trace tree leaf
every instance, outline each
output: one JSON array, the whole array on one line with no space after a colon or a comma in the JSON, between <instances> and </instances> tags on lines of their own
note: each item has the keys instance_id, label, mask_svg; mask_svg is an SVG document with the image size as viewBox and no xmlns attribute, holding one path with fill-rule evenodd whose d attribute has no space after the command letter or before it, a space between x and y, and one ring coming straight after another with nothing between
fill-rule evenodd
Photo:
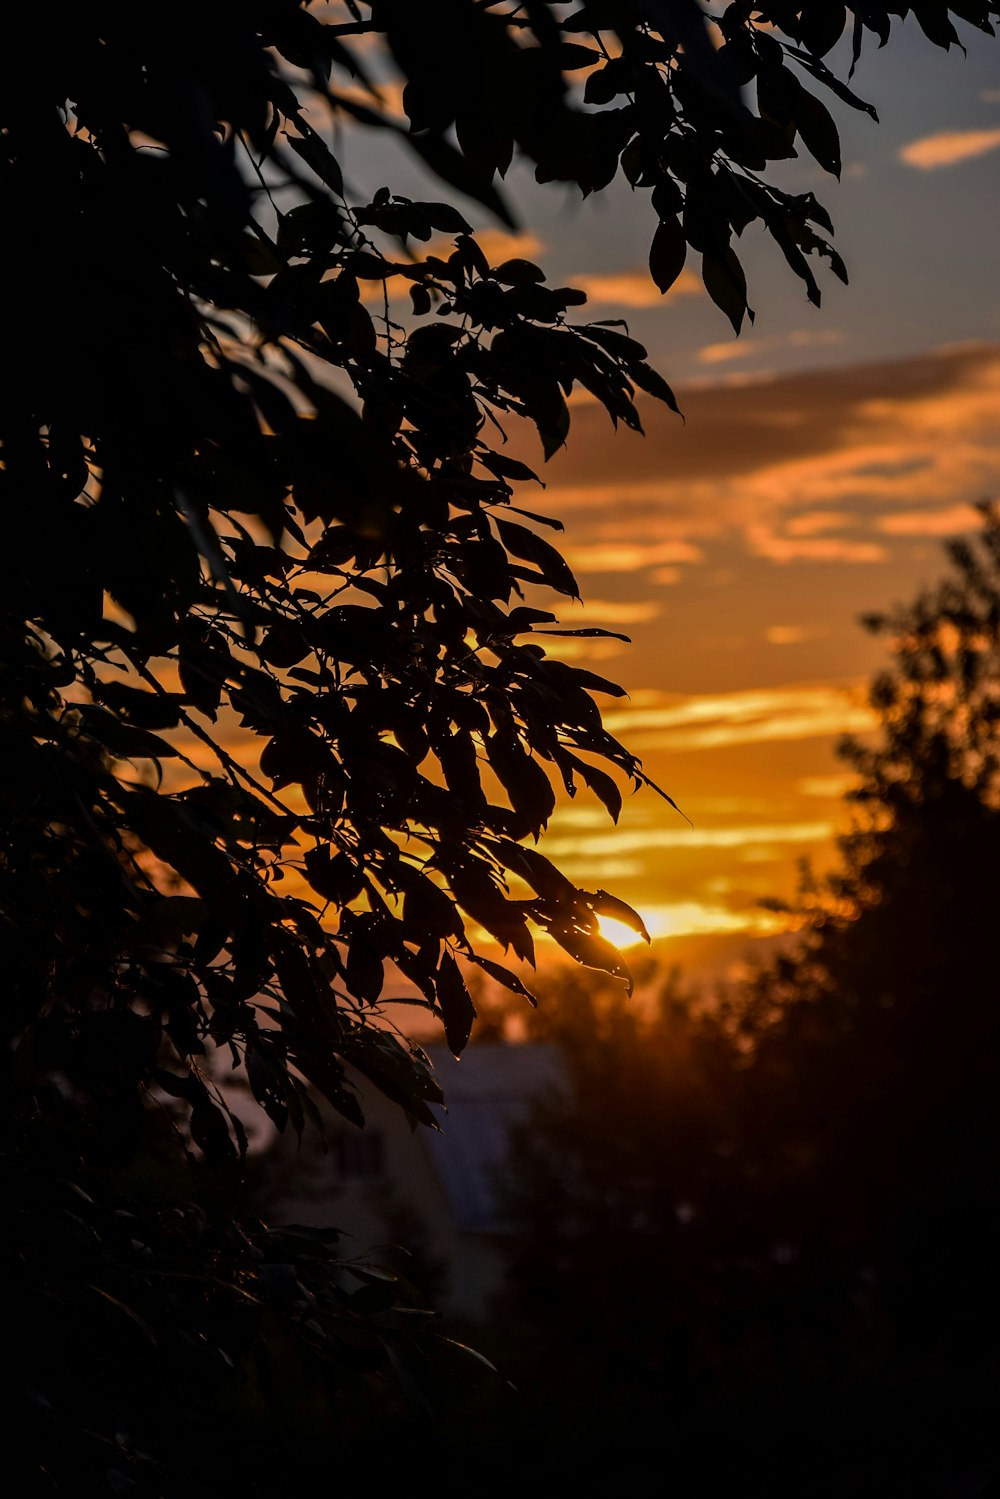
<instances>
[{"instance_id":1,"label":"tree leaf","mask_svg":"<svg viewBox=\"0 0 1000 1499\"><path fill-rule=\"evenodd\" d=\"M476 167L467 155L457 150L442 136L429 133L411 133L407 138L412 148L432 172L460 192L482 203L503 223L512 229L516 228L516 222L510 209L492 182L492 175Z\"/></svg>"},{"instance_id":2,"label":"tree leaf","mask_svg":"<svg viewBox=\"0 0 1000 1499\"><path fill-rule=\"evenodd\" d=\"M445 1036L449 1048L456 1057L460 1055L469 1039L476 1014L474 1004L452 954L446 951L442 956L437 975L437 992L445 1027Z\"/></svg>"},{"instance_id":3,"label":"tree leaf","mask_svg":"<svg viewBox=\"0 0 1000 1499\"><path fill-rule=\"evenodd\" d=\"M593 910L622 922L640 934L648 945L652 940L641 916L628 904L602 890L599 890L587 898Z\"/></svg>"},{"instance_id":4,"label":"tree leaf","mask_svg":"<svg viewBox=\"0 0 1000 1499\"><path fill-rule=\"evenodd\" d=\"M704 284L710 297L729 319L736 334L740 333L744 318L748 312L746 281L741 265L734 251L728 247L722 252L706 251L703 255L702 272Z\"/></svg>"},{"instance_id":5,"label":"tree leaf","mask_svg":"<svg viewBox=\"0 0 1000 1499\"><path fill-rule=\"evenodd\" d=\"M537 1006L537 1001L517 975L498 963L480 954L471 951L462 955L481 968L506 989L527 999L533 1007Z\"/></svg>"},{"instance_id":6,"label":"tree leaf","mask_svg":"<svg viewBox=\"0 0 1000 1499\"><path fill-rule=\"evenodd\" d=\"M683 271L687 252L687 242L680 220L673 215L660 221L654 234L649 253L649 270L655 285L665 295L675 283Z\"/></svg>"},{"instance_id":7,"label":"tree leaf","mask_svg":"<svg viewBox=\"0 0 1000 1499\"><path fill-rule=\"evenodd\" d=\"M570 924L556 921L546 923L548 932L566 952L582 965L600 970L624 981L626 985L626 992L631 996L634 985L629 969L614 946L598 934L585 932Z\"/></svg>"},{"instance_id":8,"label":"tree leaf","mask_svg":"<svg viewBox=\"0 0 1000 1499\"><path fill-rule=\"evenodd\" d=\"M514 522L497 519L496 524L501 540L509 552L535 564L544 580L557 591L574 598L579 597L579 588L571 569L557 550L537 534Z\"/></svg>"}]
</instances>

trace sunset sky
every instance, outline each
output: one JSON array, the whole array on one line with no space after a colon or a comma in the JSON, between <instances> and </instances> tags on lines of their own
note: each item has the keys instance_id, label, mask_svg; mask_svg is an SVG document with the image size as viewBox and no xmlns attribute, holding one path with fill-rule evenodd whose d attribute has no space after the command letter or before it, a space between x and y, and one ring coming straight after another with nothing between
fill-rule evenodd
<instances>
[{"instance_id":1,"label":"sunset sky","mask_svg":"<svg viewBox=\"0 0 1000 1499\"><path fill-rule=\"evenodd\" d=\"M584 286L593 318L624 318L676 390L687 421L648 405L646 438L612 432L597 405L576 402L569 446L547 466L545 493L525 502L565 521L564 549L581 582L585 605L562 606L563 624L602 624L631 634L634 644L570 642L631 693L611 706L606 720L682 807L693 827L647 791L628 801L618 830L585 797L558 812L542 848L582 885L609 887L641 908L668 955L698 973L724 968L781 921L757 903L765 896L794 896L799 860L830 867L834 835L847 824L844 769L833 752L839 734L869 727L864 685L885 650L858 627L858 615L903 600L942 572L941 540L974 524L973 502L1000 494L1000 53L970 30L968 55L940 53L908 22L882 53L871 47L858 68L853 87L878 106L882 124L839 107L845 169L840 184L807 162L788 162L782 183L797 191L813 190L832 213L852 285L825 276L823 307L815 310L773 246L749 230L740 247L757 319L739 340L701 290L694 255L672 294L662 300L643 269L652 225L645 196L620 185L586 202L514 168L507 187L522 224L508 251L538 259L552 283ZM365 139L364 187L400 181L398 159ZM506 242L495 228L484 237L501 256Z\"/></svg>"}]
</instances>

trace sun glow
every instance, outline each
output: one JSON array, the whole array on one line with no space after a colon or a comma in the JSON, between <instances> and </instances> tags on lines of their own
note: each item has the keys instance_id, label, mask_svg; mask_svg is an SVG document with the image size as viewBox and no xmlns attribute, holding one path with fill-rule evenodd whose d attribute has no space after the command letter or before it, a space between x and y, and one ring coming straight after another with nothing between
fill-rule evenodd
<instances>
[{"instance_id":1,"label":"sun glow","mask_svg":"<svg viewBox=\"0 0 1000 1499\"><path fill-rule=\"evenodd\" d=\"M717 935L744 933L750 936L771 936L794 925L785 915L758 907L740 910L731 910L717 904L689 900L668 905L638 906L653 941L674 937ZM600 934L621 950L634 947L644 941L640 934L616 918L601 916L599 920Z\"/></svg>"},{"instance_id":2,"label":"sun glow","mask_svg":"<svg viewBox=\"0 0 1000 1499\"><path fill-rule=\"evenodd\" d=\"M634 930L624 922L615 918L607 916L600 916L599 921L600 934L609 942L619 949L625 949L644 942L642 935Z\"/></svg>"}]
</instances>

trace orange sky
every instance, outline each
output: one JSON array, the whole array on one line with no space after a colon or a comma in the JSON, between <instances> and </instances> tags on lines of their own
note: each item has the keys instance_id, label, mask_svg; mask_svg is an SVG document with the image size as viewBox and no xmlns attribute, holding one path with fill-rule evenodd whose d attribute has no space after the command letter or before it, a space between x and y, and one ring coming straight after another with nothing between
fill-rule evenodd
<instances>
[{"instance_id":1,"label":"orange sky","mask_svg":"<svg viewBox=\"0 0 1000 1499\"><path fill-rule=\"evenodd\" d=\"M493 255L519 254L539 261L552 283L581 285L591 299L582 316L625 320L678 392L686 423L659 408L644 410L648 436L613 435L599 407L575 400L569 446L545 467L546 490L519 499L566 522L561 543L581 582L585 605L559 604L563 624L600 624L631 634L634 643L578 641L560 645L630 689L628 700L609 700L608 723L685 810L692 827L648 792L628 800L618 831L584 793L557 813L543 848L583 885L608 887L642 908L655 932L672 934L661 950L697 971L719 970L777 924L760 899L793 896L802 857L830 867L835 834L847 825L846 776L833 751L839 734L870 727L864 690L885 649L856 623L860 614L906 599L943 569L940 541L974 524L974 502L1000 495L1000 224L1000 53L964 26L967 54L938 52L909 21L893 31L892 45L863 55L853 87L877 103L881 122L838 108L845 167L840 184L805 160L780 164L783 187L815 192L831 211L852 284L823 283L823 307L814 309L775 251L750 229L739 245L758 319L737 341L701 289L696 255L665 300L651 285L644 266L652 225L644 195L621 184L585 200L514 165L506 189L521 218L517 238L506 237L471 203L466 211ZM388 139L368 132L355 165L359 188L386 182L418 196L440 196ZM512 434L512 448L537 463L529 440Z\"/></svg>"},{"instance_id":2,"label":"orange sky","mask_svg":"<svg viewBox=\"0 0 1000 1499\"><path fill-rule=\"evenodd\" d=\"M833 750L839 735L872 727L864 689L885 648L858 628L857 615L907 597L943 569L940 540L975 524L974 500L1000 494L1000 345L985 344L933 351L917 358L680 389L687 424L649 408L647 437L613 436L596 405L578 404L568 447L547 467L547 493L534 503L566 521L565 550L578 572L586 604L561 606L562 623L603 624L632 634L633 643L568 641L561 648L627 686L630 698L609 703L605 721L684 808L692 827L647 791L629 800L617 831L582 797L557 813L543 848L579 883L606 885L641 907L655 933L673 938L663 951L699 970L736 959L752 936L774 933L781 921L758 904L763 897L792 897L803 856L829 867L834 835L847 824L842 795L849 782Z\"/></svg>"},{"instance_id":3,"label":"orange sky","mask_svg":"<svg viewBox=\"0 0 1000 1499\"><path fill-rule=\"evenodd\" d=\"M565 522L561 545L581 584L584 604L538 597L566 626L600 624L631 635L634 642L551 640L548 647L624 684L630 696L607 702L606 722L680 805L689 823L648 791L628 799L617 830L585 792L558 809L541 847L582 887L606 887L641 909L664 957L699 975L723 972L784 924L762 900L794 897L802 859L830 868L836 834L848 825L847 776L834 751L839 735L871 729L865 684L884 659L884 646L861 632L857 616L907 598L942 571L941 540L975 524L974 502L1000 496L1000 301L996 286L1000 184L1000 55L972 37L967 62L934 52L910 26L892 48L863 59L856 84L879 102L882 124L842 115L845 171L841 185L799 161L786 164L786 187L817 192L832 210L853 285L825 287L822 309L807 307L799 286L750 233L741 246L758 320L737 342L702 290L695 255L666 299L654 290L643 265L651 227L642 197L619 187L581 204L551 185L541 190L515 166L509 190L523 217L516 237L489 226L473 204L466 207L492 257L517 254L540 260L553 283L582 285L591 300L582 317L624 319L677 390L685 421L648 402L642 409L647 436L613 432L593 401L573 399L569 445L543 469L547 489L518 496L519 502ZM382 180L429 198L440 192L369 133L362 162L369 192ZM511 433L511 451L541 463L527 434Z\"/></svg>"}]
</instances>

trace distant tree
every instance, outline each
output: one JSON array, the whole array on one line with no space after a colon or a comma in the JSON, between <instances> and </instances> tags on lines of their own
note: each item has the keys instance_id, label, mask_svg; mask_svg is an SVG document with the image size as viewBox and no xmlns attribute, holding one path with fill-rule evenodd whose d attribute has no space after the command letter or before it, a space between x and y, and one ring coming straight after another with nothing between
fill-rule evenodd
<instances>
[{"instance_id":1,"label":"distant tree","mask_svg":"<svg viewBox=\"0 0 1000 1499\"><path fill-rule=\"evenodd\" d=\"M501 1325L526 1328L525 1378L534 1379L540 1338L565 1348L566 1397L537 1386L564 1441L589 1440L591 1464L626 1448L654 1463L657 1449L640 1434L669 1422L682 1493L688 1464L713 1494L721 1471L752 1492L804 1492L798 1472L836 1439L830 1494L882 1481L909 1493L930 1464L944 1494L992 1452L1000 1303L996 1274L1000 1243L995 1171L1000 1154L1000 978L995 937L1000 861L1000 511L983 506L983 531L972 540L950 543L951 574L907 604L866 622L889 639L892 663L872 684L878 726L870 741L846 741L842 753L858 773L854 828L840 840L840 868L803 895L801 929L787 950L717 1005L694 1004L673 987L646 1013L569 981L546 1012L567 1057L568 1090L540 1103L516 1138L508 1178L511 1298ZM754 1465L703 1448L713 1420L735 1432L767 1420L783 1431L779 1450L759 1449ZM606 1371L615 1367L617 1403L606 1400Z\"/></svg>"},{"instance_id":2,"label":"distant tree","mask_svg":"<svg viewBox=\"0 0 1000 1499\"><path fill-rule=\"evenodd\" d=\"M1000 1302L994 1276L1000 1233L993 1183L1000 1146L997 1070L1000 1063L1000 981L993 927L1000 886L1000 514L984 506L982 532L973 540L950 543L951 574L908 605L868 619L868 628L891 637L892 665L874 681L871 698L880 725L874 744L848 740L842 753L859 775L856 827L840 841L841 867L815 894L798 948L761 975L744 1018L756 1035L756 1076L761 1095L772 1095L787 1149L803 1144L814 1211L855 1243L857 1265L875 1275L902 1336L931 1352L994 1348L1000 1332Z\"/></svg>"},{"instance_id":3,"label":"distant tree","mask_svg":"<svg viewBox=\"0 0 1000 1499\"><path fill-rule=\"evenodd\" d=\"M615 815L622 795L609 770L644 783L638 762L604 730L590 692L618 690L593 674L547 658L536 638L555 616L520 601L526 585L575 596L576 580L513 492L535 476L497 447L500 420L526 416L549 457L569 431L568 395L580 383L622 423L638 428L637 392L675 404L639 344L617 328L567 319L584 298L517 257L491 266L467 217L474 207L513 222L496 182L518 150L540 178L600 191L621 171L653 204L652 278L665 292L694 248L709 293L739 328L748 304L732 236L759 219L817 301L811 256L844 273L815 198L783 192L760 175L801 145L828 170L839 170L837 133L820 93L866 108L823 62L847 24L842 7L729 4L711 27L693 1L562 5L382 4L313 9L287 0L161 7L43 7L19 14L4 52L2 182L11 212L0 250L7 386L0 414L5 486L2 621L4 1092L11 1202L32 1222L11 1240L12 1284L41 1327L26 1365L47 1485L78 1488L86 1472L117 1488L181 1483L173 1426L201 1430L206 1462L222 1420L253 1428L244 1469L259 1484L285 1441L254 1414L247 1360L286 1386L322 1365L336 1394L313 1426L318 1443L353 1387L352 1348L389 1369L403 1335L381 1289L353 1299L330 1277L333 1248L237 1228L242 1128L217 1085L220 1056L244 1066L253 1096L278 1125L303 1126L312 1086L350 1119L360 1114L349 1065L425 1124L438 1088L419 1054L375 1022L387 961L399 969L459 1052L475 1018L462 963L520 992L522 981L475 948L465 920L528 960L537 926L578 959L626 979L624 962L596 931L610 896L578 889L523 840L544 828L558 784L587 784ZM342 147L370 128L396 137L463 205L355 189ZM956 42L951 13L990 32L995 3L922 1L910 9L936 44ZM869 3L855 16L854 41L889 34L889 11ZM385 105L386 72L403 80L404 121ZM306 1419L264 1396L276 1424Z\"/></svg>"},{"instance_id":4,"label":"distant tree","mask_svg":"<svg viewBox=\"0 0 1000 1499\"><path fill-rule=\"evenodd\" d=\"M693 1342L708 1330L698 1287L704 1283L717 1187L726 1188L729 1167L714 1151L734 1135L735 1120L726 1117L736 1101L732 1085L735 1053L728 1037L681 987L676 976L662 982L655 1002L636 1006L617 987L589 975L567 973L543 986L536 1030L561 1048L566 1068L566 1086L539 1100L513 1137L511 1164L498 1187L515 1230L509 1245L512 1282L525 1320L556 1332L571 1364L583 1361L598 1389L610 1361L623 1357L622 1396L629 1399L633 1382L656 1378L662 1393L679 1390L691 1373Z\"/></svg>"}]
</instances>

